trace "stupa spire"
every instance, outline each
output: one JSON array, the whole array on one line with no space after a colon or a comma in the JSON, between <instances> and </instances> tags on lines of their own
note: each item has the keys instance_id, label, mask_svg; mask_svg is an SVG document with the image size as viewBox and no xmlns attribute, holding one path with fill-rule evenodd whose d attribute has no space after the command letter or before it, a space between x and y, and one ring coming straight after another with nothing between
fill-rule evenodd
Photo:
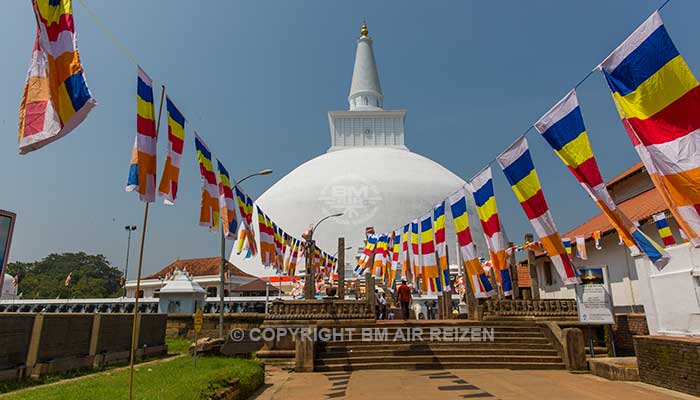
<instances>
[{"instance_id":1,"label":"stupa spire","mask_svg":"<svg viewBox=\"0 0 700 400\"><path fill-rule=\"evenodd\" d=\"M357 41L357 48L350 91L348 99L350 111L379 110L383 109L383 95L379 79L378 72L372 46L373 41L368 35L367 24L363 21L361 30L361 34Z\"/></svg>"}]
</instances>

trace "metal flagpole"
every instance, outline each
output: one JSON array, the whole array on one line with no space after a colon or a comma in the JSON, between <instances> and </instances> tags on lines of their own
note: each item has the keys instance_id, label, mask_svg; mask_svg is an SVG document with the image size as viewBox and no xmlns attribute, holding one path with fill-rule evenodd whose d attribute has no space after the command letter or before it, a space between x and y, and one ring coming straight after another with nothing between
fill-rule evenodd
<instances>
[{"instance_id":1,"label":"metal flagpole","mask_svg":"<svg viewBox=\"0 0 700 400\"><path fill-rule=\"evenodd\" d=\"M220 284L219 293L220 297L219 312L219 337L222 338L224 337L224 317L225 295L224 289L225 271L226 264L225 251L225 240L223 228L223 222L220 230L221 234L220 241L221 239L221 256L220 279Z\"/></svg>"},{"instance_id":2,"label":"metal flagpole","mask_svg":"<svg viewBox=\"0 0 700 400\"><path fill-rule=\"evenodd\" d=\"M130 354L129 394L128 399L133 400L133 379L134 367L135 351L137 344L137 330L139 303L140 287L140 281L142 269L143 255L149 208L150 203L146 202L143 221L139 257L134 307L132 326L132 336ZM156 139L158 135L165 91L165 86L162 85L158 116L158 120L156 126Z\"/></svg>"}]
</instances>

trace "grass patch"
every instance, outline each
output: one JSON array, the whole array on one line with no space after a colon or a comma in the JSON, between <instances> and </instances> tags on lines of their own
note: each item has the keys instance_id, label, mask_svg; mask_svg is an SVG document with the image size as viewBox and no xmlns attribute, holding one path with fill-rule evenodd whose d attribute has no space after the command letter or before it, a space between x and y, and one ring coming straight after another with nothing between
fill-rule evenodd
<instances>
[{"instance_id":1,"label":"grass patch","mask_svg":"<svg viewBox=\"0 0 700 400\"><path fill-rule=\"evenodd\" d=\"M166 338L166 343L168 347L168 354L182 354L187 353L190 346L193 342L192 340L181 338Z\"/></svg>"},{"instance_id":2,"label":"grass patch","mask_svg":"<svg viewBox=\"0 0 700 400\"><path fill-rule=\"evenodd\" d=\"M225 387L231 379L236 378L240 380L242 399L251 394L264 382L264 373L263 366L255 361L221 357L198 357L196 369L191 357L182 357L174 360L145 366L137 366L134 375L134 399L206 399L212 392ZM8 394L4 399L13 400L83 400L127 398L128 392L129 370L123 370L102 372L81 380Z\"/></svg>"},{"instance_id":3,"label":"grass patch","mask_svg":"<svg viewBox=\"0 0 700 400\"><path fill-rule=\"evenodd\" d=\"M38 379L27 379L19 381L14 381L0 382L0 394L27 388L56 382L72 378L108 371L117 368L128 366L128 362L124 363L120 363L101 368L86 368L58 374L46 375ZM137 362L137 364L174 355L187 353L188 350L193 341L181 338L174 339L165 339L168 346L168 355L160 355L148 358Z\"/></svg>"}]
</instances>

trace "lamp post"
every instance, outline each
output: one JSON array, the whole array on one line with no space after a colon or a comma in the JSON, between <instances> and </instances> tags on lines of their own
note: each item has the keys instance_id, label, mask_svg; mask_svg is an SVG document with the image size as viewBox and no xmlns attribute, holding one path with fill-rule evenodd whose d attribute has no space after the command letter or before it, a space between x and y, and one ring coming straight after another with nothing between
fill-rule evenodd
<instances>
[{"instance_id":1,"label":"lamp post","mask_svg":"<svg viewBox=\"0 0 700 400\"><path fill-rule=\"evenodd\" d=\"M313 265L313 255L315 248L315 243L313 240L313 234L321 223L328 219L342 216L344 213L337 213L326 216L320 220L310 229L308 234L306 237L306 263L305 286L304 291L306 300L315 298L315 288L314 281L315 273Z\"/></svg>"},{"instance_id":2,"label":"lamp post","mask_svg":"<svg viewBox=\"0 0 700 400\"><path fill-rule=\"evenodd\" d=\"M128 270L129 257L130 253L130 249L131 233L137 229L137 225L127 225L124 229L128 232L128 236L127 247L125 264L124 275L124 296L126 297L127 292L126 291L126 286Z\"/></svg>"},{"instance_id":3,"label":"lamp post","mask_svg":"<svg viewBox=\"0 0 700 400\"><path fill-rule=\"evenodd\" d=\"M221 231L221 258L220 275L219 298L219 335L222 339L224 336L224 321L225 289L225 282L226 254L225 237L222 223L220 233ZM238 185L250 178L257 176L268 175L272 173L273 169L264 169L260 171L249 175L237 181Z\"/></svg>"}]
</instances>

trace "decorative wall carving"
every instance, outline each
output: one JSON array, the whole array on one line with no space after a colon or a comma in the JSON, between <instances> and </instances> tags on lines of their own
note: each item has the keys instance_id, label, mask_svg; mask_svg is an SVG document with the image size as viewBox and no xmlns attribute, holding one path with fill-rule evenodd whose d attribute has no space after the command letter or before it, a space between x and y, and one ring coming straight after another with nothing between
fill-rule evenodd
<instances>
[{"instance_id":1,"label":"decorative wall carving","mask_svg":"<svg viewBox=\"0 0 700 400\"><path fill-rule=\"evenodd\" d=\"M266 320L317 320L340 319L375 319L375 314L366 301L346 300L278 300L273 302Z\"/></svg>"},{"instance_id":2,"label":"decorative wall carving","mask_svg":"<svg viewBox=\"0 0 700 400\"><path fill-rule=\"evenodd\" d=\"M551 299L529 300L507 300L487 299L483 306L483 316L524 316L547 317L578 317L576 301L573 299Z\"/></svg>"}]
</instances>

